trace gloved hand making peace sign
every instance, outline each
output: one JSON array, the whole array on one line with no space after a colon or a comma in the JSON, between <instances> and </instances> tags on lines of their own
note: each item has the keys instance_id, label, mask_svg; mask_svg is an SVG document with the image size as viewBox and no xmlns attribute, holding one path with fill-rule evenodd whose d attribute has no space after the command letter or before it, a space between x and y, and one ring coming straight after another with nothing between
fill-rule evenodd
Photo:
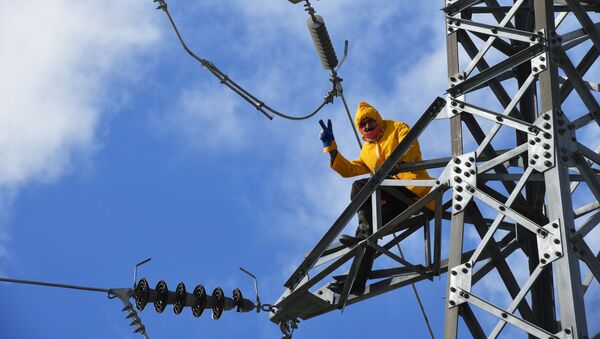
<instances>
[{"instance_id":1,"label":"gloved hand making peace sign","mask_svg":"<svg viewBox=\"0 0 600 339\"><path fill-rule=\"evenodd\" d=\"M323 147L329 147L335 139L333 132L332 126L332 122L328 118L327 127L323 121L324 120L319 120L319 124L321 125L322 129L321 133L320 134L320 139L323 143Z\"/></svg>"},{"instance_id":2,"label":"gloved hand making peace sign","mask_svg":"<svg viewBox=\"0 0 600 339\"><path fill-rule=\"evenodd\" d=\"M337 149L337 147L334 136L332 127L332 123L329 118L326 126L323 120L319 120L319 123L322 128L322 130L319 137L323 144L325 153L328 153L332 151Z\"/></svg>"}]
</instances>

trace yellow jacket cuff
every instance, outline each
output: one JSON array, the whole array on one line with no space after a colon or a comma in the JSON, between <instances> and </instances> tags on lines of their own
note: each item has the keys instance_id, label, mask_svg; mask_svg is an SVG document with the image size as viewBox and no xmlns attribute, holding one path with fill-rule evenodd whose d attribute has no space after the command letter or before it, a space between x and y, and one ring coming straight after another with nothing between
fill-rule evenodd
<instances>
[{"instance_id":1,"label":"yellow jacket cuff","mask_svg":"<svg viewBox=\"0 0 600 339\"><path fill-rule=\"evenodd\" d=\"M337 150L337 145L335 140L333 140L331 144L329 146L325 147L324 148L324 153L328 153L332 151Z\"/></svg>"}]
</instances>

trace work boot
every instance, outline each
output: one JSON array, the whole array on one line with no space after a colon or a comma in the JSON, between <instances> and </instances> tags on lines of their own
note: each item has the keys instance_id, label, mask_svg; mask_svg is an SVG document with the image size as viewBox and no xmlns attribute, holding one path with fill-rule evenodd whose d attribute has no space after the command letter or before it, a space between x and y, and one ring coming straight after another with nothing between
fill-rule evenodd
<instances>
[{"instance_id":1,"label":"work boot","mask_svg":"<svg viewBox=\"0 0 600 339\"><path fill-rule=\"evenodd\" d=\"M352 287L350 293L355 295L359 295L363 294L366 288L366 284L369 276L372 270L374 260L376 252L374 248L367 247L365 254L359 265L358 271ZM332 282L326 287L330 290L335 293L340 294L342 293L344 286L346 282L346 278L344 275L344 279L334 278L336 280Z\"/></svg>"},{"instance_id":2,"label":"work boot","mask_svg":"<svg viewBox=\"0 0 600 339\"><path fill-rule=\"evenodd\" d=\"M359 210L357 213L359 223L356 232L355 236L343 235L339 238L339 242L344 245L348 247L352 246L358 243L363 240L371 234L371 215L368 210Z\"/></svg>"}]
</instances>

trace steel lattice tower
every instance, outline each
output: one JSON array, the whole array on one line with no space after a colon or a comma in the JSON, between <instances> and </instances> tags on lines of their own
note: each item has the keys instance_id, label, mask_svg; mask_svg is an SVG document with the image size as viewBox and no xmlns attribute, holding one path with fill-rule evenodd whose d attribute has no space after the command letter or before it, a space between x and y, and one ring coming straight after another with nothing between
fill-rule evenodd
<instances>
[{"instance_id":1,"label":"steel lattice tower","mask_svg":"<svg viewBox=\"0 0 600 339\"><path fill-rule=\"evenodd\" d=\"M593 280L600 281L600 253L593 253L589 235L600 221L600 147L592 143L600 141L600 106L592 93L600 90L600 85L584 80L600 54L600 23L593 23L593 12L600 12L600 0L513 0L500 3L496 0L446 0L444 7L447 38L448 84L446 103L438 98L413 127L411 131L285 283L287 290L277 303L278 310L270 315L272 321L288 326L299 318L306 319L448 272L444 338L457 338L460 317L469 331L460 336L496 338L507 324L532 338L591 338L593 333L588 333L585 293ZM351 249L334 242L361 205L371 197L376 211L380 191L393 186L433 186L430 192L383 226L379 212L374 214L375 233ZM443 168L442 174L435 180L412 181L387 179L388 174L408 148L435 117L450 119L452 154L448 157L401 165L406 170ZM365 295L352 295L349 290L358 270L357 265L368 246L377 249L377 260L387 257L395 265L373 269ZM424 233L424 261L418 263L404 256L399 245L416 232ZM509 296L508 303L487 300L477 284L497 276ZM326 284L333 279L347 281L340 295L329 291ZM494 321L491 331L481 324L483 315ZM480 237L474 244L464 235L471 230ZM442 259L442 241L449 241L447 259ZM349 270L337 275L335 271L350 262ZM435 212L424 207L434 200Z\"/></svg>"}]
</instances>

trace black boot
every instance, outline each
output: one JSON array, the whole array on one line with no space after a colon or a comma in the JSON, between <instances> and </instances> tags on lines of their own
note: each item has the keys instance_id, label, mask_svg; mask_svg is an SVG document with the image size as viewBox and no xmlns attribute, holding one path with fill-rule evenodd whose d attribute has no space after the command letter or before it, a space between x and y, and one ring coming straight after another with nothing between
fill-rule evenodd
<instances>
[{"instance_id":1,"label":"black boot","mask_svg":"<svg viewBox=\"0 0 600 339\"><path fill-rule=\"evenodd\" d=\"M371 215L370 211L366 210L359 210L357 213L359 223L356 231L356 235L354 236L347 235L343 235L339 238L339 242L344 245L349 247L354 245L363 240L371 234Z\"/></svg>"},{"instance_id":2,"label":"black boot","mask_svg":"<svg viewBox=\"0 0 600 339\"><path fill-rule=\"evenodd\" d=\"M366 288L366 284L369 276L371 272L376 252L373 248L367 246L366 251L359 265L358 271L352 287L350 293L355 295L359 295L363 294ZM344 276L344 279L333 278L336 280L328 284L328 289L335 293L340 294L342 293L346 281Z\"/></svg>"}]
</instances>

